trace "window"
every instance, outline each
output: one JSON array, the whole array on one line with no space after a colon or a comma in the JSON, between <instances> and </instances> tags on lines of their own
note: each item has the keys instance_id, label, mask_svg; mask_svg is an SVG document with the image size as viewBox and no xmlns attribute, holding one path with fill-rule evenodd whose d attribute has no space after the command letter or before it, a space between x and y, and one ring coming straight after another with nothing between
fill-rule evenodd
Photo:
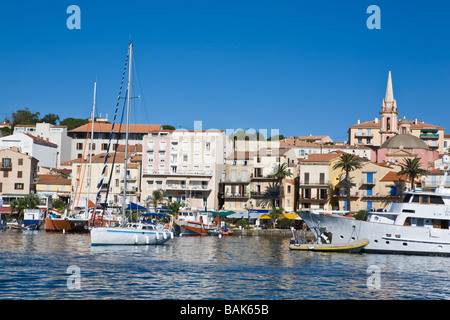
<instances>
[{"instance_id":1,"label":"window","mask_svg":"<svg viewBox=\"0 0 450 320\"><path fill-rule=\"evenodd\" d=\"M287 187L287 193L291 193L291 187L289 184Z\"/></svg>"},{"instance_id":2,"label":"window","mask_svg":"<svg viewBox=\"0 0 450 320\"><path fill-rule=\"evenodd\" d=\"M76 146L77 151L78 150L82 150L83 148L83 143L77 143Z\"/></svg>"},{"instance_id":3,"label":"window","mask_svg":"<svg viewBox=\"0 0 450 320\"><path fill-rule=\"evenodd\" d=\"M101 149L102 151L106 151L108 146L108 144L107 143L103 143L102 145L101 143Z\"/></svg>"},{"instance_id":4,"label":"window","mask_svg":"<svg viewBox=\"0 0 450 320\"><path fill-rule=\"evenodd\" d=\"M2 167L5 168L11 168L12 166L11 159L9 158L3 158L2 161Z\"/></svg>"},{"instance_id":5,"label":"window","mask_svg":"<svg viewBox=\"0 0 450 320\"><path fill-rule=\"evenodd\" d=\"M210 151L211 143L212 142L207 142L206 141L205 146L206 151Z\"/></svg>"},{"instance_id":6,"label":"window","mask_svg":"<svg viewBox=\"0 0 450 320\"><path fill-rule=\"evenodd\" d=\"M20 158L18 160L18 165L23 165L23 160L24 159Z\"/></svg>"},{"instance_id":7,"label":"window","mask_svg":"<svg viewBox=\"0 0 450 320\"><path fill-rule=\"evenodd\" d=\"M18 171L17 174L17 178L22 178L22 171Z\"/></svg>"},{"instance_id":8,"label":"window","mask_svg":"<svg viewBox=\"0 0 450 320\"><path fill-rule=\"evenodd\" d=\"M15 183L15 187L14 185L15 190L23 190L24 188L24 184L22 183Z\"/></svg>"},{"instance_id":9,"label":"window","mask_svg":"<svg viewBox=\"0 0 450 320\"><path fill-rule=\"evenodd\" d=\"M188 162L188 154L183 154L183 162Z\"/></svg>"},{"instance_id":10,"label":"window","mask_svg":"<svg viewBox=\"0 0 450 320\"><path fill-rule=\"evenodd\" d=\"M10 171L3 171L3 176L4 178L8 178L9 174L7 173Z\"/></svg>"}]
</instances>

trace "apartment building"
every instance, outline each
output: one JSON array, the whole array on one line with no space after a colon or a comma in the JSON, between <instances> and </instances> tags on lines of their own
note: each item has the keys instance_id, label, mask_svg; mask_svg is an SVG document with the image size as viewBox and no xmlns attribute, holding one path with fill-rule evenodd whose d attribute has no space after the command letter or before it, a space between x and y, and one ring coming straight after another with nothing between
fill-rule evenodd
<instances>
[{"instance_id":1,"label":"apartment building","mask_svg":"<svg viewBox=\"0 0 450 320\"><path fill-rule=\"evenodd\" d=\"M219 200L220 202L219 207L225 210L240 211L248 210L246 209L251 207L249 205L251 200L250 193L250 183L253 173L253 152L235 152L226 158L225 169L222 173L222 175L219 187Z\"/></svg>"},{"instance_id":2,"label":"apartment building","mask_svg":"<svg viewBox=\"0 0 450 320\"><path fill-rule=\"evenodd\" d=\"M219 205L218 196L218 186L222 171L225 169L225 159L230 149L229 141L223 130L175 130L154 132L143 137L142 167L143 165L142 190L142 201L149 201L154 190L160 189L164 191L164 195L167 202L176 201L182 201L192 209L200 209L217 210Z\"/></svg>"},{"instance_id":3,"label":"apartment building","mask_svg":"<svg viewBox=\"0 0 450 320\"><path fill-rule=\"evenodd\" d=\"M272 206L284 208L287 211L294 211L296 207L296 201L295 180L298 176L297 165L297 159L294 150L289 148L264 148L253 154L253 172L250 181L250 198L248 207L252 210L271 210ZM281 184L281 189L278 180L273 176L278 165L286 162L288 171L293 175L283 180ZM282 194L282 203L279 203L280 195L280 191Z\"/></svg>"},{"instance_id":4,"label":"apartment building","mask_svg":"<svg viewBox=\"0 0 450 320\"><path fill-rule=\"evenodd\" d=\"M61 175L57 173L50 173L48 174L39 174L36 184L36 193L39 195L51 196L54 199L62 199L65 203L69 203L71 195L71 184L72 180L68 178L65 178Z\"/></svg>"},{"instance_id":5,"label":"apartment building","mask_svg":"<svg viewBox=\"0 0 450 320\"><path fill-rule=\"evenodd\" d=\"M89 146L91 142L91 138L92 122L71 130L68 134L72 139L71 150L71 159L81 158L89 153ZM111 135L112 124L101 122L94 122L94 132L92 140L92 154L95 155L107 152L109 140ZM128 145L138 145L143 143L143 137L149 134L158 132L162 130L162 125L129 124L129 134ZM115 124L111 139L111 144L109 152L113 152L115 149L115 145L126 145L126 128L124 124L120 129L120 124Z\"/></svg>"},{"instance_id":6,"label":"apartment building","mask_svg":"<svg viewBox=\"0 0 450 320\"><path fill-rule=\"evenodd\" d=\"M63 126L55 125L47 123L38 123L34 125L16 125L14 128L14 134L22 133L26 133L54 144L57 146L57 156L56 167L59 168L60 164L67 161L71 160L71 151L72 139L68 135L67 126Z\"/></svg>"},{"instance_id":7,"label":"apartment building","mask_svg":"<svg viewBox=\"0 0 450 320\"><path fill-rule=\"evenodd\" d=\"M333 204L331 195L336 183L340 179L333 174L332 166L342 153L343 152L333 152L335 153L319 154L312 154L304 159L299 159L299 168L300 173L299 178L299 210L330 210L337 209L338 205L337 201Z\"/></svg>"},{"instance_id":8,"label":"apartment building","mask_svg":"<svg viewBox=\"0 0 450 320\"><path fill-rule=\"evenodd\" d=\"M102 182L102 171L104 166L106 153L93 155L91 160L82 161L82 159L76 159L72 161L72 173L71 177L72 199L72 204L74 208L79 207L86 207L90 199L94 204L99 190L100 190L100 197L98 203L102 204L106 203L108 207L118 208L122 208L124 192L126 195L126 203L131 202L138 203L141 198L141 192L140 188L141 182L141 164L139 154L129 151L129 156L127 162L127 171L125 177L125 152L118 152L115 156L111 153L107 159L104 176ZM125 190L125 178L127 180L126 193ZM89 161L91 169L89 172Z\"/></svg>"},{"instance_id":9,"label":"apartment building","mask_svg":"<svg viewBox=\"0 0 450 320\"><path fill-rule=\"evenodd\" d=\"M390 202L394 202L401 201L402 194L409 184L409 180L404 176L398 176L397 173L400 169L399 166L389 163L380 163L364 162L362 168L352 171L350 175L352 181L350 190L351 200L351 209L354 213L360 210L382 209L386 208ZM347 210L347 195L345 174L341 171L339 175L339 183L332 196L338 201L340 210Z\"/></svg>"},{"instance_id":10,"label":"apartment building","mask_svg":"<svg viewBox=\"0 0 450 320\"><path fill-rule=\"evenodd\" d=\"M13 148L0 150L0 195L11 194L20 194L26 195L36 192L36 187L38 167L38 160L32 156L20 153L18 148L14 147Z\"/></svg>"}]
</instances>

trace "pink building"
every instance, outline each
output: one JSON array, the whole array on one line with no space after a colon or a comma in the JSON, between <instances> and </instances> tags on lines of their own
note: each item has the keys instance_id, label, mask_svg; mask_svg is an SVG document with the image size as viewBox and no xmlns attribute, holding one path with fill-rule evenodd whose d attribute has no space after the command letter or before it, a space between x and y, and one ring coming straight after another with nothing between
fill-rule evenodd
<instances>
[{"instance_id":1,"label":"pink building","mask_svg":"<svg viewBox=\"0 0 450 320\"><path fill-rule=\"evenodd\" d=\"M377 163L388 162L399 164L403 163L405 158L413 158L417 157L420 158L421 168L428 169L434 168L434 161L438 159L439 155L437 151L430 149L424 141L417 137L410 134L397 134L384 142L380 148L372 151L372 161Z\"/></svg>"}]
</instances>

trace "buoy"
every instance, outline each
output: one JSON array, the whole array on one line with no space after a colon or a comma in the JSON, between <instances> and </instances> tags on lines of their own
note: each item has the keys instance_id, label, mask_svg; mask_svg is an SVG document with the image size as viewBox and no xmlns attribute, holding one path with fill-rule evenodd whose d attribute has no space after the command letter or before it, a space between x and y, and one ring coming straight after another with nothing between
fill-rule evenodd
<instances>
[{"instance_id":1,"label":"buoy","mask_svg":"<svg viewBox=\"0 0 450 320\"><path fill-rule=\"evenodd\" d=\"M159 240L159 234L160 233L156 232L156 239Z\"/></svg>"},{"instance_id":2,"label":"buoy","mask_svg":"<svg viewBox=\"0 0 450 320\"><path fill-rule=\"evenodd\" d=\"M134 240L135 244L138 244L138 237L139 236L135 235Z\"/></svg>"},{"instance_id":3,"label":"buoy","mask_svg":"<svg viewBox=\"0 0 450 320\"><path fill-rule=\"evenodd\" d=\"M166 239L167 239L167 235L166 232L163 232L163 238Z\"/></svg>"},{"instance_id":4,"label":"buoy","mask_svg":"<svg viewBox=\"0 0 450 320\"><path fill-rule=\"evenodd\" d=\"M149 244L150 242L149 236L145 236L146 242L146 244Z\"/></svg>"}]
</instances>

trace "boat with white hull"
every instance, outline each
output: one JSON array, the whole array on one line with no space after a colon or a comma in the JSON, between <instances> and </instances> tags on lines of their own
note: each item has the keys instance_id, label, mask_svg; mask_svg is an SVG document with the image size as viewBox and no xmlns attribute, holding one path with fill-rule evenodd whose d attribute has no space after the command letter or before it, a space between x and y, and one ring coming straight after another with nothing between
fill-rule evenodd
<instances>
[{"instance_id":1,"label":"boat with white hull","mask_svg":"<svg viewBox=\"0 0 450 320\"><path fill-rule=\"evenodd\" d=\"M128 223L125 227L95 228L92 229L90 234L91 238L91 245L157 245L165 243L174 237L174 235L172 231L168 229L158 228L158 226L151 223L137 222L139 223Z\"/></svg>"},{"instance_id":2,"label":"boat with white hull","mask_svg":"<svg viewBox=\"0 0 450 320\"><path fill-rule=\"evenodd\" d=\"M405 192L402 203L391 203L387 209L382 211L369 211L367 221L357 220L352 217L345 216L341 213L335 213L314 211L310 212L300 212L299 214L314 234L318 243L331 243L340 244L367 238L370 242L363 248L364 252L439 255L450 255L450 189L444 187L442 182L441 186L430 192L419 191ZM444 176L443 183L446 179L448 170Z\"/></svg>"}]
</instances>

